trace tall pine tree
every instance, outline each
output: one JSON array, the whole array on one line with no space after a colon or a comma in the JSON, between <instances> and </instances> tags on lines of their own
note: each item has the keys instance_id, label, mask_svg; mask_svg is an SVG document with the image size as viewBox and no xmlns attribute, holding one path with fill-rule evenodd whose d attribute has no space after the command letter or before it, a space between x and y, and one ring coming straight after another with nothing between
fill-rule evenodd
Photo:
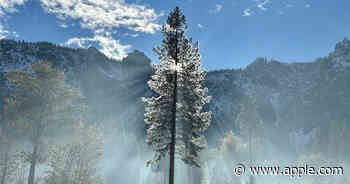
<instances>
[{"instance_id":1,"label":"tall pine tree","mask_svg":"<svg viewBox=\"0 0 350 184\"><path fill-rule=\"evenodd\" d=\"M11 122L21 127L26 131L22 132L27 135L32 146L32 151L26 155L30 165L28 180L28 184L34 184L35 170L38 163L43 160L40 150L42 150L44 143L44 139L51 135L55 131L63 125L69 125L80 119L81 113L86 112L85 98L81 93L79 89L71 86L67 84L64 72L51 67L51 63L44 61L31 63L30 67L35 74L29 74L24 71L15 71L7 73L6 77L13 89L10 95L6 101L5 108L9 114L16 112L17 116L11 119Z\"/></svg>"},{"instance_id":2,"label":"tall pine tree","mask_svg":"<svg viewBox=\"0 0 350 184\"><path fill-rule=\"evenodd\" d=\"M253 144L252 140L254 137L261 136L262 132L263 131L258 128L262 127L262 122L256 107L256 99L248 96L243 96L241 100L240 109L240 111L237 117L236 122L238 123L241 135L248 139L249 153L249 160L251 165L252 159L252 148Z\"/></svg>"},{"instance_id":3,"label":"tall pine tree","mask_svg":"<svg viewBox=\"0 0 350 184\"><path fill-rule=\"evenodd\" d=\"M148 84L150 88L158 94L156 97L147 98L143 98L146 107L145 122L147 125L147 142L156 152L153 160L149 161L148 164L158 164L160 160L169 154L170 159L169 180L169 184L174 184L174 178L175 154L179 155L184 162L192 166L200 167L198 153L206 147L205 139L202 133L209 127L211 119L211 112L202 112L202 106L209 102L211 97L205 95L208 89L202 88L201 84L204 79L206 72L201 70L199 47L198 41L192 46L192 38L186 38L184 34L187 29L186 18L177 6L170 14L165 24L162 28L162 32L164 36L161 47L155 47L153 50L158 56L160 64L153 64L155 72Z\"/></svg>"}]
</instances>

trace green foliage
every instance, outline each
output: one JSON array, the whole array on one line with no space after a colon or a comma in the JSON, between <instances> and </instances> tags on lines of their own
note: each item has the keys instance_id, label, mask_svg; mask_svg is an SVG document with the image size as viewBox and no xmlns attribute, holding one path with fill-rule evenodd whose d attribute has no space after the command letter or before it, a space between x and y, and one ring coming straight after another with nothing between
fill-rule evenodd
<instances>
[{"instance_id":1,"label":"green foliage","mask_svg":"<svg viewBox=\"0 0 350 184\"><path fill-rule=\"evenodd\" d=\"M236 122L239 126L241 134L248 138L250 130L251 132L252 133L256 135L260 131L256 128L261 127L262 123L259 115L257 111L256 106L255 100L251 97L247 96L243 96L241 100L240 109L240 111L237 117Z\"/></svg>"},{"instance_id":2,"label":"green foliage","mask_svg":"<svg viewBox=\"0 0 350 184\"><path fill-rule=\"evenodd\" d=\"M65 76L63 71L52 68L50 63L41 61L32 64L31 67L35 74L29 74L23 71L16 71L7 73L6 77L13 89L11 92L10 97L5 100L5 112L13 117L11 121L19 127L23 128L29 135L32 141L40 137L51 127L57 128L57 125L66 125L77 120L79 113L84 112L86 106L82 103L84 98L79 89L70 86L65 83Z\"/></svg>"},{"instance_id":3,"label":"green foliage","mask_svg":"<svg viewBox=\"0 0 350 184\"><path fill-rule=\"evenodd\" d=\"M29 161L30 165L29 180L28 178L29 184L34 184L35 172L36 164L44 161L41 153L44 148L44 137L52 135L64 126L72 124L81 118L81 114L87 109L83 101L85 99L78 89L66 84L64 72L53 68L49 62L41 61L29 65L34 74L30 74L23 71L16 71L7 73L6 77L12 89L9 97L5 99L4 116L9 117L8 120L12 124L25 135L29 137L30 142L32 143L33 149L30 153L23 153L24 157Z\"/></svg>"},{"instance_id":4,"label":"green foliage","mask_svg":"<svg viewBox=\"0 0 350 184\"><path fill-rule=\"evenodd\" d=\"M241 100L240 109L240 111L237 117L236 121L239 125L240 134L247 140L249 149L249 158L250 162L252 162L253 156L253 150L252 152L253 147L253 143L257 140L262 140L257 138L264 136L263 135L263 131L264 130L258 129L263 127L262 122L259 115L256 107L256 103L255 99L248 96L243 96ZM256 148L255 145L259 145L254 143L254 148Z\"/></svg>"}]
</instances>

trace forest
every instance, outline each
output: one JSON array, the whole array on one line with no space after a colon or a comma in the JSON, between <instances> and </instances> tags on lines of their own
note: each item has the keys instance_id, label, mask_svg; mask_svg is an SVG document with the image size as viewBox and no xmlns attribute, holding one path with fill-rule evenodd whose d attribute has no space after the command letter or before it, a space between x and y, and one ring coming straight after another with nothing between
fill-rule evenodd
<instances>
[{"instance_id":1,"label":"forest","mask_svg":"<svg viewBox=\"0 0 350 184\"><path fill-rule=\"evenodd\" d=\"M316 79L317 83L310 88L314 93L299 97L297 88L288 89L290 96L282 96L286 105L279 111L284 117L272 116L264 100L264 89L255 89L256 94L242 93L230 79L254 75L253 84L263 84L268 87L278 85L279 80L268 75L283 72L284 68L277 62L259 58L243 71L206 71L202 69L199 42L194 42L185 34L188 29L187 18L177 6L170 13L161 29L163 40L153 50L159 60L139 68L140 63L117 64L117 67L130 70L126 84L116 84L122 80L99 83L97 74L93 72L78 77L80 81L70 80L79 74L70 73L56 63L49 60L57 56L48 56L41 60L32 62L24 69L3 72L6 89L1 88L2 103L0 118L0 184L251 184L287 184L291 183L316 184L350 184L350 177L347 173L350 161L349 126L350 115L346 104L349 99L350 90L349 85L350 70L340 72L328 71L331 63L327 58L319 58L314 64L320 67L320 77ZM323 175L308 175L299 171L287 174L254 174L250 172L250 167L301 167L306 164L315 168L328 167L337 167L342 169L341 173L330 173ZM41 52L45 52L45 48L53 47L58 50L63 48L45 42ZM343 51L341 45L337 45L336 50L346 56L350 56L350 51ZM243 175L237 173L237 166L246 166ZM228 94L229 98L224 98L219 106L218 100L221 94ZM102 102L98 97L107 91L109 95ZM144 92L140 84L147 87L150 91ZM129 56L139 59L139 52ZM121 85L116 89L110 89L111 85ZM134 105L137 112L127 109ZM282 128L277 122L286 121ZM121 115L122 108L130 110ZM225 79L220 82L215 82L220 77ZM310 121L311 117L322 122ZM89 48L88 52L99 52ZM272 71L263 70L271 66ZM337 81L330 80L337 75ZM350 43L346 38L342 43ZM96 60L105 57L98 55ZM212 132L219 131L221 136ZM114 98L120 100L115 104ZM337 57L336 53L329 57ZM74 63L73 68L80 64ZM244 84L250 84L242 79ZM142 80L135 80L141 76ZM136 100L138 105L133 104Z\"/></svg>"}]
</instances>

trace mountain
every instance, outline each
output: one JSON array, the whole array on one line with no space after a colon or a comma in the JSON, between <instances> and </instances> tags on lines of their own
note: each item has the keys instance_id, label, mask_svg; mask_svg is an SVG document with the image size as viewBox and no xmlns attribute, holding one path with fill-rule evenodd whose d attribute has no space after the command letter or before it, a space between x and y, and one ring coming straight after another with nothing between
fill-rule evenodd
<instances>
[{"instance_id":1,"label":"mountain","mask_svg":"<svg viewBox=\"0 0 350 184\"><path fill-rule=\"evenodd\" d=\"M335 50L325 57L319 58L312 62L288 63L258 58L244 69L236 69L209 71L204 86L209 87L209 95L213 96L213 101L204 108L213 111L213 120L212 125L207 133L209 143L214 146L219 144L220 137L231 130L239 134L235 121L238 111L238 105L242 96L247 95L254 96L257 101L258 111L264 123L264 127L260 127L269 139L281 149L287 152L295 148L296 144L291 141L295 132L302 131L304 135L310 135L316 127L321 131L321 140L327 141L329 134L329 121L344 122L349 122L350 118L350 53L350 42L347 38L343 40L336 44ZM126 58L120 61L109 59L95 48L91 47L87 49L72 49L45 42L32 43L3 39L0 43L0 99L9 91L3 74L9 71L23 69L29 72L28 67L29 63L41 60L48 60L52 62L54 67L64 70L68 77L68 82L81 88L87 97L90 108L89 121L115 121L125 130L144 135L144 127L143 118L144 108L140 98L144 96L149 96L153 94L146 84L153 72L150 59L141 52L136 50L128 54ZM344 124L350 129L349 125Z\"/></svg>"},{"instance_id":2,"label":"mountain","mask_svg":"<svg viewBox=\"0 0 350 184\"><path fill-rule=\"evenodd\" d=\"M75 49L63 47L46 42L28 43L21 41L17 41L4 39L0 41L0 94L2 98L8 92L6 82L3 73L10 71L23 69L29 72L28 68L28 64L36 61L43 60L51 61L54 67L65 71L69 83L82 89L84 94L88 99L90 114L91 116L90 121L102 121L105 119L121 119L126 116L134 117L143 116L143 112L140 100L141 96L145 95L148 88L145 82L152 72L150 61L142 52L134 51L121 61L109 59L95 48L91 47L87 49ZM128 115L134 111L135 115ZM139 107L137 111L133 107ZM124 121L132 121L124 119ZM142 127L142 123L138 124Z\"/></svg>"},{"instance_id":3,"label":"mountain","mask_svg":"<svg viewBox=\"0 0 350 184\"><path fill-rule=\"evenodd\" d=\"M296 145L291 145L291 136L297 131L302 130L304 134L311 134L314 128L319 128L321 133L320 138L326 142L329 136L329 122L333 121L345 124L350 121L350 113L348 110L350 106L350 41L346 39L336 44L335 50L326 57L319 58L312 62L298 63L285 63L273 60L269 61L263 58L258 58L244 69L212 71L208 73L206 80L206 85L209 89L209 94L215 97L209 107L214 113L214 124L210 127L211 134L221 135L225 132L231 129L237 129L234 122L238 112L238 104L241 96L246 95L251 95L256 98L259 113L264 123L265 132L278 147L289 151Z\"/></svg>"}]
</instances>

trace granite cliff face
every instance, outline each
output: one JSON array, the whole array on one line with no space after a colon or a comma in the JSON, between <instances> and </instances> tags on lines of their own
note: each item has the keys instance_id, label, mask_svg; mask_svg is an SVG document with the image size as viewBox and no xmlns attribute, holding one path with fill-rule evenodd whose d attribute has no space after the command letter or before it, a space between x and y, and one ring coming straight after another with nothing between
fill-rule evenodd
<instances>
[{"instance_id":1,"label":"granite cliff face","mask_svg":"<svg viewBox=\"0 0 350 184\"><path fill-rule=\"evenodd\" d=\"M329 145L329 137L333 136L331 130L330 126L340 126L349 131L350 112L347 110L350 106L350 41L345 39L336 45L335 50L326 57L319 58L312 62L302 63L284 63L276 61L268 61L263 58L258 58L244 69L234 70L225 70L209 72L206 82L206 86L208 86L210 95L214 96L214 101L208 106L214 113L214 123L211 127L210 136L215 135L221 135L225 132L231 129L237 130L235 119L238 113L238 105L240 96L247 95L252 95L257 99L258 111L264 123L262 130L265 134L278 148L287 152L295 151L299 149L310 149L311 139L316 136L315 132L319 131L319 137L322 145ZM332 120L336 123L331 125Z\"/></svg>"},{"instance_id":2,"label":"granite cliff face","mask_svg":"<svg viewBox=\"0 0 350 184\"><path fill-rule=\"evenodd\" d=\"M259 113L264 123L262 130L266 132L267 136L283 149L287 151L292 143L291 132L302 130L304 135L308 135L315 128L319 128L323 137L328 136L329 121L333 120L341 122L350 121L350 68L350 41L345 39L336 45L335 50L326 57L320 58L313 62L301 63L285 63L258 58L244 69L210 71L206 77L205 86L209 88L209 95L213 96L212 102L206 107L213 112L213 122L207 134L211 145L219 144L219 138L230 130L237 130L235 122L238 111L238 105L241 97L245 95L256 96ZM28 70L29 63L41 60L50 60L54 66L65 71L71 84L81 87L89 102L90 108L90 121L102 121L107 119L119 122L126 130L144 133L143 114L144 110L140 97L153 95L146 83L153 72L149 60L142 52L134 51L121 61L111 60L94 48L84 49L71 49L45 42L31 43L19 42L11 40L0 40L0 91L1 99L7 92L7 85L3 76L5 72L22 69ZM286 138L280 138L281 134ZM274 131L273 135L268 132Z\"/></svg>"},{"instance_id":3,"label":"granite cliff face","mask_svg":"<svg viewBox=\"0 0 350 184\"><path fill-rule=\"evenodd\" d=\"M95 48L91 47L87 49L75 49L58 46L47 42L29 43L13 41L14 40L0 40L0 93L2 98L8 91L3 73L10 71L23 69L30 72L27 64L41 60L47 60L52 62L53 66L65 71L69 83L82 89L85 96L87 96L89 102L91 121L101 121L106 118L121 117L124 112L134 112L133 108L137 106L141 109L140 101L140 97L145 95L147 88L145 81L152 72L149 59L142 53L138 51L131 52L124 60L120 61L111 60L101 53ZM144 115L140 109L137 114ZM129 117L138 117L134 115Z\"/></svg>"}]
</instances>

